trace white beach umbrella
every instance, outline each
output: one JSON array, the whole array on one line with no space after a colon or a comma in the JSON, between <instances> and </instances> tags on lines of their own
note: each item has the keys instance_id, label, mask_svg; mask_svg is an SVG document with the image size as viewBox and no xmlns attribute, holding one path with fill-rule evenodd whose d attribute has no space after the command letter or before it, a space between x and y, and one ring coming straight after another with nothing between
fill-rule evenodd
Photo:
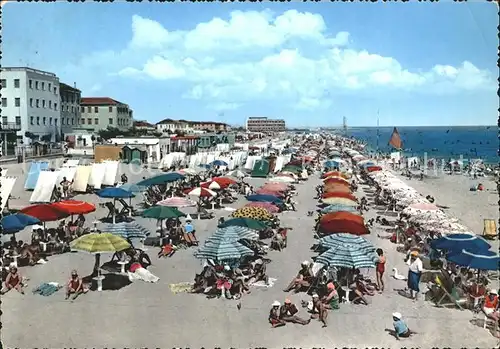
<instances>
[{"instance_id":1,"label":"white beach umbrella","mask_svg":"<svg viewBox=\"0 0 500 349\"><path fill-rule=\"evenodd\" d=\"M270 182L277 182L288 183L292 183L296 180L290 177L282 176L284 177L277 176L279 177L274 177L269 179Z\"/></svg>"}]
</instances>

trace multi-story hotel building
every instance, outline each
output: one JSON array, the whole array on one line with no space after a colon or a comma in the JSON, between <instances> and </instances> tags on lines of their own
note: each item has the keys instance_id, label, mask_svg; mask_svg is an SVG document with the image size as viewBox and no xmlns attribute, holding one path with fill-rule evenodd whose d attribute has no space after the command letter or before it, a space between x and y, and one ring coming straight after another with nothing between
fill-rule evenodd
<instances>
[{"instance_id":1,"label":"multi-story hotel building","mask_svg":"<svg viewBox=\"0 0 500 349\"><path fill-rule=\"evenodd\" d=\"M60 83L60 108L61 130L62 134L67 134L72 132L74 128L78 128L78 124L80 120L81 116L80 107L81 95L81 91L75 87L73 87L63 83Z\"/></svg>"},{"instance_id":2,"label":"multi-story hotel building","mask_svg":"<svg viewBox=\"0 0 500 349\"><path fill-rule=\"evenodd\" d=\"M84 129L91 132L95 132L110 127L117 128L121 130L127 130L133 126L133 112L128 105L108 97L81 97L80 108L81 116L78 124L80 129Z\"/></svg>"},{"instance_id":3,"label":"multi-story hotel building","mask_svg":"<svg viewBox=\"0 0 500 349\"><path fill-rule=\"evenodd\" d=\"M285 120L281 119L269 119L266 117L249 117L246 122L246 127L247 131L254 132L272 133L277 132L282 132L286 131L286 125Z\"/></svg>"}]
</instances>

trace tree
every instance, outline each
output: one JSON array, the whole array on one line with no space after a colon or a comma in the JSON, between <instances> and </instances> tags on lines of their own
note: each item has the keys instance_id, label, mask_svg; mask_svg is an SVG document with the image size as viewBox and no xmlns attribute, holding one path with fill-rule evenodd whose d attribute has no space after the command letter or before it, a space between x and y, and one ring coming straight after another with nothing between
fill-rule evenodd
<instances>
[{"instance_id":1,"label":"tree","mask_svg":"<svg viewBox=\"0 0 500 349\"><path fill-rule=\"evenodd\" d=\"M181 130L177 129L173 132L176 134L176 135L181 137L185 135L185 132Z\"/></svg>"},{"instance_id":2,"label":"tree","mask_svg":"<svg viewBox=\"0 0 500 349\"><path fill-rule=\"evenodd\" d=\"M99 130L98 132L98 136L105 140L110 140L108 139L114 138L120 135L124 135L124 132L120 131L118 128L111 127L106 128L108 129Z\"/></svg>"}]
</instances>

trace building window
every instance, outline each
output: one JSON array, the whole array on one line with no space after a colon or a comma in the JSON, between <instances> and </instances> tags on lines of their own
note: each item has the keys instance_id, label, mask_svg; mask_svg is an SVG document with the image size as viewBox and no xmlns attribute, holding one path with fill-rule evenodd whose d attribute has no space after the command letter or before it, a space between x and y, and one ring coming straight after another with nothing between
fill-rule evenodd
<instances>
[{"instance_id":1,"label":"building window","mask_svg":"<svg viewBox=\"0 0 500 349\"><path fill-rule=\"evenodd\" d=\"M95 117L94 122L97 126L99 124L99 120L100 119L96 118Z\"/></svg>"},{"instance_id":2,"label":"building window","mask_svg":"<svg viewBox=\"0 0 500 349\"><path fill-rule=\"evenodd\" d=\"M113 112L113 107L111 106L109 106L108 110L110 111L108 112Z\"/></svg>"},{"instance_id":3,"label":"building window","mask_svg":"<svg viewBox=\"0 0 500 349\"><path fill-rule=\"evenodd\" d=\"M2 124L7 125L8 121L8 120L7 116L2 116Z\"/></svg>"},{"instance_id":4,"label":"building window","mask_svg":"<svg viewBox=\"0 0 500 349\"><path fill-rule=\"evenodd\" d=\"M46 125L46 121L48 121L46 119L48 118L44 117L43 118L43 125Z\"/></svg>"},{"instance_id":5,"label":"building window","mask_svg":"<svg viewBox=\"0 0 500 349\"><path fill-rule=\"evenodd\" d=\"M55 126L59 125L58 124L58 119L56 118L55 117L54 122Z\"/></svg>"},{"instance_id":6,"label":"building window","mask_svg":"<svg viewBox=\"0 0 500 349\"><path fill-rule=\"evenodd\" d=\"M73 105L71 108L71 112L74 113L75 109Z\"/></svg>"},{"instance_id":7,"label":"building window","mask_svg":"<svg viewBox=\"0 0 500 349\"><path fill-rule=\"evenodd\" d=\"M15 98L15 107L20 107L20 98Z\"/></svg>"},{"instance_id":8,"label":"building window","mask_svg":"<svg viewBox=\"0 0 500 349\"><path fill-rule=\"evenodd\" d=\"M7 86L6 79L2 79L0 80L1 88L6 88Z\"/></svg>"},{"instance_id":9,"label":"building window","mask_svg":"<svg viewBox=\"0 0 500 349\"><path fill-rule=\"evenodd\" d=\"M92 124L92 120L93 119L89 118L88 117L87 122L90 126Z\"/></svg>"},{"instance_id":10,"label":"building window","mask_svg":"<svg viewBox=\"0 0 500 349\"><path fill-rule=\"evenodd\" d=\"M39 99L36 99L36 108L39 108Z\"/></svg>"},{"instance_id":11,"label":"building window","mask_svg":"<svg viewBox=\"0 0 500 349\"><path fill-rule=\"evenodd\" d=\"M30 124L33 125L34 125L34 118L32 115L30 118Z\"/></svg>"},{"instance_id":12,"label":"building window","mask_svg":"<svg viewBox=\"0 0 500 349\"><path fill-rule=\"evenodd\" d=\"M41 85L41 89L44 90L45 90L45 82L42 82Z\"/></svg>"},{"instance_id":13,"label":"building window","mask_svg":"<svg viewBox=\"0 0 500 349\"><path fill-rule=\"evenodd\" d=\"M92 112L92 110L90 106L88 107L87 108L87 112L90 113Z\"/></svg>"},{"instance_id":14,"label":"building window","mask_svg":"<svg viewBox=\"0 0 500 349\"><path fill-rule=\"evenodd\" d=\"M49 81L49 89L48 87L49 92L52 91L52 85Z\"/></svg>"},{"instance_id":15,"label":"building window","mask_svg":"<svg viewBox=\"0 0 500 349\"><path fill-rule=\"evenodd\" d=\"M52 109L52 101L49 100L48 107L49 105L49 109Z\"/></svg>"},{"instance_id":16,"label":"building window","mask_svg":"<svg viewBox=\"0 0 500 349\"><path fill-rule=\"evenodd\" d=\"M94 107L94 112L97 113L98 113L98 107Z\"/></svg>"},{"instance_id":17,"label":"building window","mask_svg":"<svg viewBox=\"0 0 500 349\"><path fill-rule=\"evenodd\" d=\"M113 123L113 119L111 118L109 118L109 124L112 125Z\"/></svg>"},{"instance_id":18,"label":"building window","mask_svg":"<svg viewBox=\"0 0 500 349\"><path fill-rule=\"evenodd\" d=\"M49 125L52 125L52 117L50 117L49 120Z\"/></svg>"},{"instance_id":19,"label":"building window","mask_svg":"<svg viewBox=\"0 0 500 349\"><path fill-rule=\"evenodd\" d=\"M20 88L20 79L14 79L14 87L16 88Z\"/></svg>"},{"instance_id":20,"label":"building window","mask_svg":"<svg viewBox=\"0 0 500 349\"><path fill-rule=\"evenodd\" d=\"M71 119L71 124L74 125L75 119Z\"/></svg>"},{"instance_id":21,"label":"building window","mask_svg":"<svg viewBox=\"0 0 500 349\"><path fill-rule=\"evenodd\" d=\"M32 106L33 108L33 98L30 98L30 104L29 102L31 108Z\"/></svg>"},{"instance_id":22,"label":"building window","mask_svg":"<svg viewBox=\"0 0 500 349\"><path fill-rule=\"evenodd\" d=\"M85 124L85 120L86 119L82 118L81 117L80 122L82 125Z\"/></svg>"},{"instance_id":23,"label":"building window","mask_svg":"<svg viewBox=\"0 0 500 349\"><path fill-rule=\"evenodd\" d=\"M53 88L54 94L58 95L57 94L57 87L55 87Z\"/></svg>"},{"instance_id":24,"label":"building window","mask_svg":"<svg viewBox=\"0 0 500 349\"><path fill-rule=\"evenodd\" d=\"M42 108L45 108L46 106L46 102L43 98L42 103Z\"/></svg>"},{"instance_id":25,"label":"building window","mask_svg":"<svg viewBox=\"0 0 500 349\"><path fill-rule=\"evenodd\" d=\"M58 106L57 103L54 103L54 110L58 111L56 110L58 110Z\"/></svg>"},{"instance_id":26,"label":"building window","mask_svg":"<svg viewBox=\"0 0 500 349\"><path fill-rule=\"evenodd\" d=\"M62 118L61 125L64 125L65 124L64 119L65 118Z\"/></svg>"},{"instance_id":27,"label":"building window","mask_svg":"<svg viewBox=\"0 0 500 349\"><path fill-rule=\"evenodd\" d=\"M40 117L37 117L37 125L40 125Z\"/></svg>"},{"instance_id":28,"label":"building window","mask_svg":"<svg viewBox=\"0 0 500 349\"><path fill-rule=\"evenodd\" d=\"M85 107L82 106L81 109L82 114L85 110Z\"/></svg>"},{"instance_id":29,"label":"building window","mask_svg":"<svg viewBox=\"0 0 500 349\"><path fill-rule=\"evenodd\" d=\"M2 98L2 107L7 107L7 98Z\"/></svg>"},{"instance_id":30,"label":"building window","mask_svg":"<svg viewBox=\"0 0 500 349\"><path fill-rule=\"evenodd\" d=\"M16 116L15 121L16 119L15 123L16 121L16 125L21 125L21 116Z\"/></svg>"},{"instance_id":31,"label":"building window","mask_svg":"<svg viewBox=\"0 0 500 349\"><path fill-rule=\"evenodd\" d=\"M29 83L29 88L32 89L33 87L32 81L33 82L30 78Z\"/></svg>"},{"instance_id":32,"label":"building window","mask_svg":"<svg viewBox=\"0 0 500 349\"><path fill-rule=\"evenodd\" d=\"M39 88L39 82L37 81L35 81L35 89L38 90Z\"/></svg>"}]
</instances>

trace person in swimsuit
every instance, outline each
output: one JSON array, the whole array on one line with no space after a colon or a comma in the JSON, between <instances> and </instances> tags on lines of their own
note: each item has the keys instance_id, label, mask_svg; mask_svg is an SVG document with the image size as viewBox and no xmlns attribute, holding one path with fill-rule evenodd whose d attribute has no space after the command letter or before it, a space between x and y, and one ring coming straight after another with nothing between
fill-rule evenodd
<instances>
[{"instance_id":1,"label":"person in swimsuit","mask_svg":"<svg viewBox=\"0 0 500 349\"><path fill-rule=\"evenodd\" d=\"M70 185L73 183L69 181L68 181L66 177L63 177L63 179L60 183L60 184L62 188L63 195L61 196L64 198L68 198L69 191Z\"/></svg>"},{"instance_id":2,"label":"person in swimsuit","mask_svg":"<svg viewBox=\"0 0 500 349\"><path fill-rule=\"evenodd\" d=\"M385 267L386 259L383 253L383 249L378 248L376 251L378 256L378 260L376 263L376 273L377 287L380 293L384 291L384 287L385 285L383 279L383 275L385 271Z\"/></svg>"},{"instance_id":3,"label":"person in swimsuit","mask_svg":"<svg viewBox=\"0 0 500 349\"><path fill-rule=\"evenodd\" d=\"M311 319L305 320L296 315L298 311L297 307L292 303L290 299L286 299L283 306L280 307L279 314L279 318L284 321L303 325L306 325L310 323Z\"/></svg>"},{"instance_id":4,"label":"person in swimsuit","mask_svg":"<svg viewBox=\"0 0 500 349\"><path fill-rule=\"evenodd\" d=\"M310 287L313 278L311 269L310 268L310 263L309 261L305 261L301 263L301 268L297 276L292 281L284 291L284 292L288 292L293 289L294 289L295 293L299 292L301 288L306 287Z\"/></svg>"},{"instance_id":5,"label":"person in swimsuit","mask_svg":"<svg viewBox=\"0 0 500 349\"><path fill-rule=\"evenodd\" d=\"M84 286L83 282L81 278L80 279L76 270L72 270L70 279L68 282L67 286L65 299L69 299L69 298L72 294L72 300L74 300L80 295L87 292L89 290L84 287Z\"/></svg>"},{"instance_id":6,"label":"person in swimsuit","mask_svg":"<svg viewBox=\"0 0 500 349\"><path fill-rule=\"evenodd\" d=\"M18 271L16 266L12 266L9 268L9 272L5 281L5 286L0 292L2 295L8 292L13 289L15 289L22 294L24 294L24 292L22 288L22 277Z\"/></svg>"},{"instance_id":7,"label":"person in swimsuit","mask_svg":"<svg viewBox=\"0 0 500 349\"><path fill-rule=\"evenodd\" d=\"M279 308L280 310L280 302L276 301L272 302L272 307L269 314L268 320L270 324L271 324L273 328L280 327L286 325L286 322L280 319L279 314L280 316Z\"/></svg>"},{"instance_id":8,"label":"person in swimsuit","mask_svg":"<svg viewBox=\"0 0 500 349\"><path fill-rule=\"evenodd\" d=\"M327 286L328 294L322 298L322 301L325 305L327 309L330 309L335 310L339 309L339 296L337 291L333 282L331 282L327 284Z\"/></svg>"},{"instance_id":9,"label":"person in swimsuit","mask_svg":"<svg viewBox=\"0 0 500 349\"><path fill-rule=\"evenodd\" d=\"M323 327L327 327L327 319L328 313L327 309L325 305L320 299L318 295L319 294L314 293L312 296L312 310L311 312L313 313L312 318L318 318L323 324L322 328Z\"/></svg>"}]
</instances>

